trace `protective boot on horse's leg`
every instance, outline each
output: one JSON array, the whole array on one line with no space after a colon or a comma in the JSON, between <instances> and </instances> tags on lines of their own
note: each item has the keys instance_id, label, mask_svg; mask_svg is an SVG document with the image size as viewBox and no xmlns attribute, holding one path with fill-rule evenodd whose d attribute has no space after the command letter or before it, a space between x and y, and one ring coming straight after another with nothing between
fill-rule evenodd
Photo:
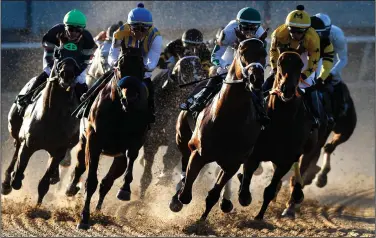
<instances>
[{"instance_id":1,"label":"protective boot on horse's leg","mask_svg":"<svg viewBox=\"0 0 376 238\"><path fill-rule=\"evenodd\" d=\"M144 81L148 89L149 94L148 99L148 105L149 113L148 117L149 123L154 123L155 121L155 112L154 95L154 86L152 80L151 82L151 78L144 78Z\"/></svg>"}]
</instances>

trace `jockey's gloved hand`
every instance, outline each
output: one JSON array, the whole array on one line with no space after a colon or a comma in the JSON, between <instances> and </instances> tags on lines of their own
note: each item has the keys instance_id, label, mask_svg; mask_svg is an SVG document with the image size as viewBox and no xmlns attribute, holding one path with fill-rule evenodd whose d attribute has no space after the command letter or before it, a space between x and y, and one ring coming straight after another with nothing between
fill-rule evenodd
<instances>
[{"instance_id":1,"label":"jockey's gloved hand","mask_svg":"<svg viewBox=\"0 0 376 238\"><path fill-rule=\"evenodd\" d=\"M82 102L87 99L87 94L85 93L84 92L80 98L81 103Z\"/></svg>"},{"instance_id":2,"label":"jockey's gloved hand","mask_svg":"<svg viewBox=\"0 0 376 238\"><path fill-rule=\"evenodd\" d=\"M327 78L326 77L325 83L328 83L333 80L333 75L330 73Z\"/></svg>"}]
</instances>

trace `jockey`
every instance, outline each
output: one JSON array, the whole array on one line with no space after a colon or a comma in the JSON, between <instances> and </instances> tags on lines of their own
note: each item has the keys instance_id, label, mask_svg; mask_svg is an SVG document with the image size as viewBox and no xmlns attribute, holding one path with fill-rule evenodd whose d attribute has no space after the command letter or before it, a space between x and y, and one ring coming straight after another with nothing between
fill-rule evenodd
<instances>
[{"instance_id":1,"label":"jockey","mask_svg":"<svg viewBox=\"0 0 376 238\"><path fill-rule=\"evenodd\" d=\"M123 25L123 24L122 20L121 22L120 20L118 24L114 24L109 27L108 27L106 31L102 31L95 37L94 38L95 43L97 44L100 56L102 60L101 61L105 72L109 70L110 68L108 64L108 57L112 42L113 34L119 27Z\"/></svg>"},{"instance_id":2,"label":"jockey","mask_svg":"<svg viewBox=\"0 0 376 238\"><path fill-rule=\"evenodd\" d=\"M301 55L304 65L301 75L301 77L305 82L299 84L299 88L304 92L304 88L311 86L314 82L315 72L317 68L320 57L320 39L317 33L311 26L311 20L309 14L304 11L304 6L298 5L296 10L290 12L286 18L285 23L281 25L273 32L271 37L270 58L270 63L273 71L266 81L263 86L263 90L267 91L272 88L277 70L277 61L281 51L292 49L298 50ZM314 106L317 100L313 100L313 97L312 100L307 100L307 103L310 108L314 127L318 127L319 123L318 118L320 118ZM312 95L307 93L306 96L310 96Z\"/></svg>"},{"instance_id":3,"label":"jockey","mask_svg":"<svg viewBox=\"0 0 376 238\"><path fill-rule=\"evenodd\" d=\"M155 123L154 106L154 88L151 80L152 72L157 65L162 49L162 37L157 28L153 26L152 15L147 9L145 9L143 4L139 2L137 8L132 9L129 13L127 22L116 31L113 35L113 40L108 59L109 66L113 66L117 61L120 53L121 45L123 44L127 47L136 47L138 43L142 50L144 58L145 70L146 70L145 75L143 80L147 86L149 93L148 101L149 109L149 123Z\"/></svg>"},{"instance_id":4,"label":"jockey","mask_svg":"<svg viewBox=\"0 0 376 238\"><path fill-rule=\"evenodd\" d=\"M332 95L337 95L337 99L340 103L341 107L341 111L338 115L345 115L348 106L345 101L345 98L342 91L339 87L335 87L342 81L341 74L341 70L346 66L348 61L347 50L347 41L345 36L342 30L337 26L331 24L331 20L328 15L321 13L314 15L321 19L324 23L331 42L334 48L334 54L338 56L335 59L335 64L331 70L328 77L326 81L334 86L334 90L339 92Z\"/></svg>"},{"instance_id":5,"label":"jockey","mask_svg":"<svg viewBox=\"0 0 376 238\"><path fill-rule=\"evenodd\" d=\"M329 87L327 87L332 85L327 83L328 77L333 66L333 62L334 52L333 46L329 38L329 32L326 28L324 23L321 19L316 16L311 16L311 25L316 31L320 38L320 61L318 62L318 66L316 72L316 80L317 86L323 88L326 86L329 92L323 91L324 104L329 124L333 125L334 121L332 114L332 109L331 105L330 94L333 90Z\"/></svg>"},{"instance_id":6,"label":"jockey","mask_svg":"<svg viewBox=\"0 0 376 238\"><path fill-rule=\"evenodd\" d=\"M198 30L193 28L188 30L184 32L181 38L171 42L167 45L164 51L161 56L160 61L161 68L166 68L166 63L173 63L177 62L177 59L186 56L196 55L200 58L202 66L207 73L209 73L209 69L211 65L210 60L210 52L207 47L203 40L203 34Z\"/></svg>"},{"instance_id":7,"label":"jockey","mask_svg":"<svg viewBox=\"0 0 376 238\"><path fill-rule=\"evenodd\" d=\"M43 36L42 43L44 48L43 71L36 79L29 90L29 92L35 89L47 80L50 75L54 61L53 53L55 48L60 46L60 40L62 39L73 42L82 47L80 50L82 54L82 62L79 62L80 68L76 78L76 84L75 88L78 98L89 89L88 88L85 81L86 70L96 46L90 32L85 29L86 25L86 16L80 11L75 9L68 12L65 16L62 24L58 24L53 27ZM27 106L31 101L32 94L29 94L25 97L16 99L21 107Z\"/></svg>"},{"instance_id":8,"label":"jockey","mask_svg":"<svg viewBox=\"0 0 376 238\"><path fill-rule=\"evenodd\" d=\"M240 34L245 38L250 38L254 37L259 38L267 33L266 32L261 25L261 15L257 10L249 7L245 7L239 11L235 20L231 20L221 32L215 43L213 51L211 55L211 61L214 66L210 71L216 71L217 75L227 73L227 68L232 62L237 48L237 44L239 44L239 40L237 36ZM214 90L217 88L216 86L222 83L223 79L222 77L213 77L208 81L206 85L198 94L194 95L194 98L189 98L186 103L181 104L181 109L185 110L189 107L189 111L200 111L205 107L205 103L211 95L215 94ZM263 125L269 124L269 119L266 114L263 104L255 103L258 105L257 110L259 111L260 121ZM260 99L263 99L262 90L257 91L259 92L255 92ZM266 47L266 43L264 40L264 44Z\"/></svg>"}]
</instances>

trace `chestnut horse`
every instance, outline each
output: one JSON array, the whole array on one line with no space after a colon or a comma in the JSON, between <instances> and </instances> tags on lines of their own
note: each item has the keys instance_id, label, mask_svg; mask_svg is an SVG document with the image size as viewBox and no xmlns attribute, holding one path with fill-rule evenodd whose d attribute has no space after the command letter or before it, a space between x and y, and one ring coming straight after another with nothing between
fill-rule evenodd
<instances>
[{"instance_id":1,"label":"chestnut horse","mask_svg":"<svg viewBox=\"0 0 376 238\"><path fill-rule=\"evenodd\" d=\"M182 161L184 171L184 163L187 167L186 176L181 187L173 197L170 206L171 211L178 211L182 208L182 204L189 204L192 198L192 187L194 182L204 165L215 161L221 168L215 185L209 193L206 199L206 207L205 212L201 215L201 220L205 220L212 208L218 201L222 190L225 185L233 176L238 170L240 166L249 156L261 130L261 126L257 119L257 115L252 94L254 90L260 90L264 77L264 67L267 54L262 41L258 39L253 38L242 41L237 49L236 56L231 65L228 74L220 91L209 105L199 113L193 133L191 132L187 122L187 118L181 117L185 112L181 112L177 124L178 129L177 133L181 133L181 147L188 145L191 152L189 161Z\"/></svg>"},{"instance_id":2,"label":"chestnut horse","mask_svg":"<svg viewBox=\"0 0 376 238\"><path fill-rule=\"evenodd\" d=\"M102 181L100 187L100 197L98 202L97 209L100 209L106 195L111 188L115 180L125 173L124 178L124 183L117 195L118 199L123 201L130 200L131 193L130 184L133 179L133 165L145 140L148 129L147 112L147 87L142 81L144 73L144 67L141 48L123 48L121 56L118 61L121 77L119 77L119 72L117 72L96 97L90 111L85 135L81 133L77 154L78 163L74 172L74 177L66 193L69 197L74 195L78 192L77 185L81 176L86 171L85 160L89 167L86 185L86 196L85 203L78 226L79 229L88 229L90 216L90 201L98 185L97 172L100 154L103 154L108 156L115 157L109 171Z\"/></svg>"},{"instance_id":3,"label":"chestnut horse","mask_svg":"<svg viewBox=\"0 0 376 238\"><path fill-rule=\"evenodd\" d=\"M281 179L290 169L293 165L296 178L294 181L289 203L299 204L303 201L304 197L302 189L303 185L298 162L301 155L305 152L312 150L312 147L307 146L311 137L312 124L310 121L308 112L305 107L304 103L297 90L299 82L301 81L300 74L303 64L299 54L294 51L286 51L281 54L278 60L278 65L276 79L273 86L274 93L270 95L268 106L268 114L271 119L271 124L263 131L262 131L250 157L243 166L243 175L239 174L241 182L239 192L239 201L242 206L248 206L251 202L252 198L249 189L253 173L258 167L261 161L269 161L273 162L275 168L271 183L264 189L263 202L262 206L255 219L262 220L269 204L276 195L277 190L281 183Z\"/></svg>"}]
</instances>

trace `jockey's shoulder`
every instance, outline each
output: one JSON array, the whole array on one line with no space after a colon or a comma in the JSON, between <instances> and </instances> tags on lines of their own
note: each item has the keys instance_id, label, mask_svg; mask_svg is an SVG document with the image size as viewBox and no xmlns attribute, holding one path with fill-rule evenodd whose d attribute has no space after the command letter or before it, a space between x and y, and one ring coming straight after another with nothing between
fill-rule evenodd
<instances>
[{"instance_id":1,"label":"jockey's shoulder","mask_svg":"<svg viewBox=\"0 0 376 238\"><path fill-rule=\"evenodd\" d=\"M309 27L306 33L305 32L304 41L308 42L312 44L319 44L320 42L320 38L318 34L317 33L314 28L310 27Z\"/></svg>"},{"instance_id":2,"label":"jockey's shoulder","mask_svg":"<svg viewBox=\"0 0 376 238\"><path fill-rule=\"evenodd\" d=\"M271 34L275 37L279 39L284 39L289 37L289 35L288 26L284 24L283 24L279 26L274 30L275 31Z\"/></svg>"}]
</instances>

